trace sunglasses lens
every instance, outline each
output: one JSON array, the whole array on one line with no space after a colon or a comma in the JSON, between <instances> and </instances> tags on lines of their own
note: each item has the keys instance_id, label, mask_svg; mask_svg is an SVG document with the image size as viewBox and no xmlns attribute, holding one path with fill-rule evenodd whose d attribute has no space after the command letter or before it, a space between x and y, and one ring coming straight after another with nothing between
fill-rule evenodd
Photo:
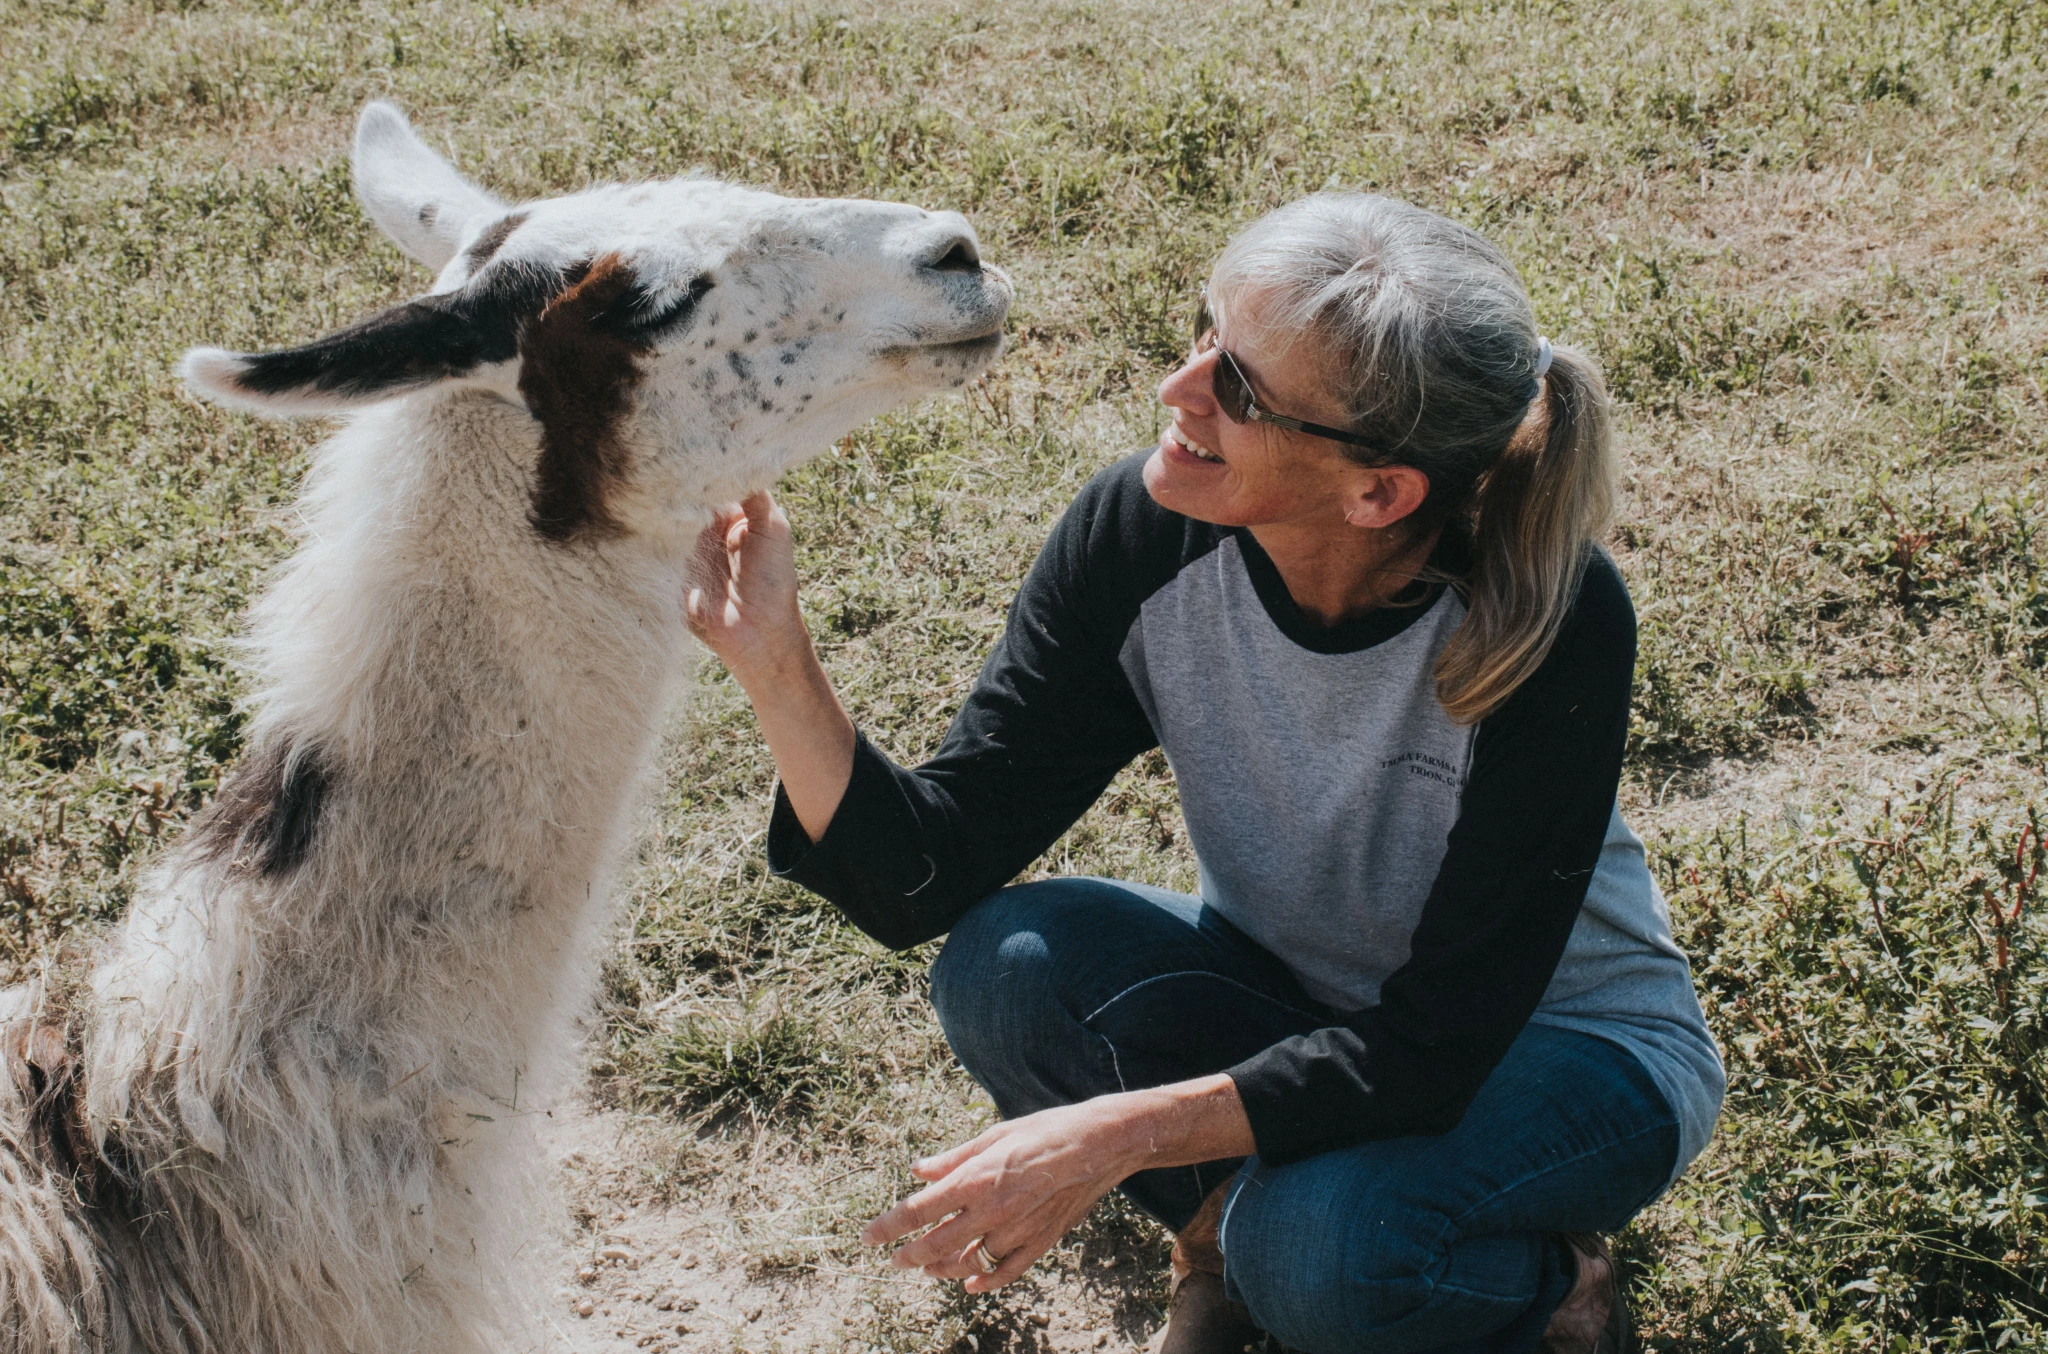
<instances>
[{"instance_id":1,"label":"sunglasses lens","mask_svg":"<svg viewBox=\"0 0 2048 1354\"><path fill-rule=\"evenodd\" d=\"M1213 394L1223 412L1235 423L1245 423L1251 403L1251 392L1243 375L1228 351L1221 351L1212 370ZM1198 353L1213 345L1214 320L1205 293L1199 296L1195 314L1194 345Z\"/></svg>"},{"instance_id":2,"label":"sunglasses lens","mask_svg":"<svg viewBox=\"0 0 2048 1354\"><path fill-rule=\"evenodd\" d=\"M1228 351L1219 353L1213 368L1212 386L1214 396L1221 410L1233 423L1245 423L1251 400L1251 393L1241 371Z\"/></svg>"}]
</instances>

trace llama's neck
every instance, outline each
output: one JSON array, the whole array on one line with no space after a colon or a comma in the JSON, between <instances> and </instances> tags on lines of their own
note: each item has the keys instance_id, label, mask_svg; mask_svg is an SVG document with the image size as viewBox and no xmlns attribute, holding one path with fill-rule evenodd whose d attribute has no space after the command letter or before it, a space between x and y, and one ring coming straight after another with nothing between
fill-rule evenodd
<instances>
[{"instance_id":1,"label":"llama's neck","mask_svg":"<svg viewBox=\"0 0 2048 1354\"><path fill-rule=\"evenodd\" d=\"M100 975L101 1011L126 1003L117 1041L130 1062L195 1064L192 1077L241 1076L268 1043L325 1044L339 1075L373 1091L427 1066L439 1091L506 1095L570 1043L562 1026L585 997L633 795L687 653L680 594L686 530L672 540L550 545L528 526L526 503L536 432L524 412L485 395L418 395L363 415L322 449L303 503L306 540L253 613L256 703L247 761L295 767L293 824L275 852L191 844L177 851L132 915L116 959Z\"/></svg>"},{"instance_id":2,"label":"llama's neck","mask_svg":"<svg viewBox=\"0 0 2048 1354\"><path fill-rule=\"evenodd\" d=\"M680 672L687 641L682 619L683 531L666 542L633 537L596 544L549 544L530 527L527 510L529 475L537 455L534 424L523 412L487 395L415 396L361 418L324 449L305 500L309 538L253 614L259 709L249 741L300 744L322 757L337 792L326 869L400 888L413 878L447 888L488 859L526 888L567 872L580 878L612 857L621 811Z\"/></svg>"}]
</instances>

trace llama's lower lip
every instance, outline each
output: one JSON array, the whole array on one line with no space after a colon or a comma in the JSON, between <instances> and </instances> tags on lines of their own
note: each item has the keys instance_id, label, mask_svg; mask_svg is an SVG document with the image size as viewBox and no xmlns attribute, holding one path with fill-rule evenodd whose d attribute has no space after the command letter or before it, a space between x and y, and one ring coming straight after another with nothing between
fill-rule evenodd
<instances>
[{"instance_id":1,"label":"llama's lower lip","mask_svg":"<svg viewBox=\"0 0 2048 1354\"><path fill-rule=\"evenodd\" d=\"M1002 330L998 329L989 333L973 338L935 345L925 350L964 355L969 355L992 350L1000 346L1003 338Z\"/></svg>"},{"instance_id":2,"label":"llama's lower lip","mask_svg":"<svg viewBox=\"0 0 2048 1354\"><path fill-rule=\"evenodd\" d=\"M941 359L992 356L1003 342L1003 331L999 328L988 333L970 338L940 342L896 346L883 350L883 356L898 358L929 357Z\"/></svg>"}]
</instances>

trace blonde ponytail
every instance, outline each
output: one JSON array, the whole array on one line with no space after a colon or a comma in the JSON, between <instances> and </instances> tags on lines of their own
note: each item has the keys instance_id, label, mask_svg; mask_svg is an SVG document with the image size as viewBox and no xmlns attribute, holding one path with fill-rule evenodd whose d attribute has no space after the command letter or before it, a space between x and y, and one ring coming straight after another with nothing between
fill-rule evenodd
<instances>
[{"instance_id":1,"label":"blonde ponytail","mask_svg":"<svg viewBox=\"0 0 2048 1354\"><path fill-rule=\"evenodd\" d=\"M1474 724L1498 708L1544 661L1576 597L1591 546L1604 534L1613 512L1616 472L1608 394L1597 368L1584 354L1556 346L1543 393L1525 424L1477 486L1472 525L1475 560L1463 588L1468 616L1437 659L1435 674L1439 700L1458 723Z\"/></svg>"}]
</instances>

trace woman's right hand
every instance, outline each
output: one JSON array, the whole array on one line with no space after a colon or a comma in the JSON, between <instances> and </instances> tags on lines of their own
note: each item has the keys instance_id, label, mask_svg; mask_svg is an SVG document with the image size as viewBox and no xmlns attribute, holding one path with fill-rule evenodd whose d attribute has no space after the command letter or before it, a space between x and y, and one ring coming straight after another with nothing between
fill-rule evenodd
<instances>
[{"instance_id":1,"label":"woman's right hand","mask_svg":"<svg viewBox=\"0 0 2048 1354\"><path fill-rule=\"evenodd\" d=\"M749 696L794 813L813 843L823 840L851 778L857 734L814 653L799 607L792 532L788 520L768 492L763 491L722 512L701 533L686 576L684 616L693 634L722 660Z\"/></svg>"},{"instance_id":2,"label":"woman's right hand","mask_svg":"<svg viewBox=\"0 0 2048 1354\"><path fill-rule=\"evenodd\" d=\"M758 680L773 680L777 671L810 656L809 642L799 610L792 530L786 517L769 492L761 490L734 507L722 510L700 534L687 576L684 615L692 633L721 659L751 695Z\"/></svg>"}]
</instances>

